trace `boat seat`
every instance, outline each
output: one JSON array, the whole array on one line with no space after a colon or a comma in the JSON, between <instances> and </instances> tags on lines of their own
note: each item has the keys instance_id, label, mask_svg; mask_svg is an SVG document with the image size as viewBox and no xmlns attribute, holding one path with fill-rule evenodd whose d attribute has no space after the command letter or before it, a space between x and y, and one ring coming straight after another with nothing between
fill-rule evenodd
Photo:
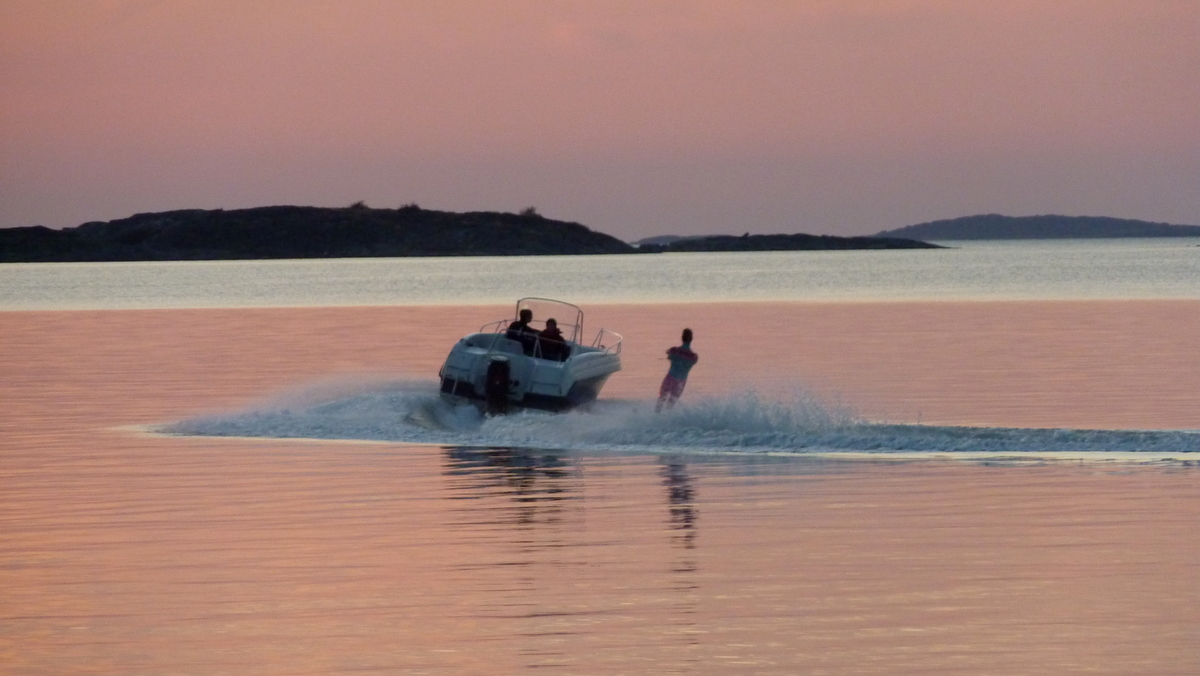
<instances>
[{"instance_id":1,"label":"boat seat","mask_svg":"<svg viewBox=\"0 0 1200 676\"><path fill-rule=\"evenodd\" d=\"M468 337L466 341L470 347L476 348L484 350L493 349L498 352L516 355L523 355L524 351L522 345L517 341L501 336L497 338L495 334L483 333L478 333Z\"/></svg>"},{"instance_id":2,"label":"boat seat","mask_svg":"<svg viewBox=\"0 0 1200 676\"><path fill-rule=\"evenodd\" d=\"M520 342L508 338L502 337L496 340L494 347L495 351L516 355L525 355L524 349Z\"/></svg>"}]
</instances>

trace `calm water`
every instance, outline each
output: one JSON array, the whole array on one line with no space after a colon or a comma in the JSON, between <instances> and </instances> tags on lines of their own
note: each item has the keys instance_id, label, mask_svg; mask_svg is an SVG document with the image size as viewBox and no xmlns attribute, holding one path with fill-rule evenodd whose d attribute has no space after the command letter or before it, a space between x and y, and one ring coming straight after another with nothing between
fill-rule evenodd
<instances>
[{"instance_id":1,"label":"calm water","mask_svg":"<svg viewBox=\"0 0 1200 676\"><path fill-rule=\"evenodd\" d=\"M0 402L0 673L10 674L632 674L1200 674L1200 476L1194 463L1200 372L1197 248L1158 242L1008 245L929 252L925 262L858 254L542 259L0 266ZM446 416L430 390L441 360L457 336L509 312L513 298L528 293L582 302L590 325L625 333L624 363L594 414L481 421ZM694 327L701 356L680 409L665 417L644 413L665 367L661 354L684 324ZM825 274L854 281L835 294ZM482 279L496 284L488 293L465 289Z\"/></svg>"},{"instance_id":2,"label":"calm water","mask_svg":"<svg viewBox=\"0 0 1200 676\"><path fill-rule=\"evenodd\" d=\"M156 308L290 306L505 304L525 295L568 298L579 303L634 303L799 300L851 301L874 300L1200 298L1200 238L1158 239L988 242L948 242L949 250L733 253L512 258L505 257L72 264L8 264L0 266L0 309Z\"/></svg>"}]
</instances>

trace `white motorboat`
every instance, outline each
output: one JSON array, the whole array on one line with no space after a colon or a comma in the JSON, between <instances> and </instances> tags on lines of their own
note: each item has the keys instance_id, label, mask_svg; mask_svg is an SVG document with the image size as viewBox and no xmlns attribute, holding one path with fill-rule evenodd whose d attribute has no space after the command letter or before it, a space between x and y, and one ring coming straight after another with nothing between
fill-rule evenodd
<instances>
[{"instance_id":1,"label":"white motorboat","mask_svg":"<svg viewBox=\"0 0 1200 676\"><path fill-rule=\"evenodd\" d=\"M609 376L620 370L621 335L601 328L590 342L583 341L583 311L573 304L542 298L525 298L517 301L514 319L498 320L463 338L452 348L440 371L442 398L454 404L473 403L491 414L506 413L511 407L538 409L557 412L585 405L595 400ZM562 341L552 340L542 332L553 318L562 334ZM521 321L525 311L532 316L527 323Z\"/></svg>"}]
</instances>

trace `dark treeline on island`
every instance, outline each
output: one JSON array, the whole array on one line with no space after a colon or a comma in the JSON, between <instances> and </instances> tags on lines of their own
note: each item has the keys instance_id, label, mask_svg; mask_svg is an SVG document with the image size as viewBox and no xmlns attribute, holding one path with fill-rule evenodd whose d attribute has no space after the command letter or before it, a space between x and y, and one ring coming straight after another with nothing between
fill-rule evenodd
<instances>
[{"instance_id":1,"label":"dark treeline on island","mask_svg":"<svg viewBox=\"0 0 1200 676\"><path fill-rule=\"evenodd\" d=\"M937 245L911 239L895 237L844 237L824 235L814 235L802 234L744 235L740 236L724 235L670 238L666 237L643 240L639 247L640 251L655 252L712 252L723 251L738 252L761 251L828 250L914 249L927 248L942 248Z\"/></svg>"},{"instance_id":2,"label":"dark treeline on island","mask_svg":"<svg viewBox=\"0 0 1200 676\"><path fill-rule=\"evenodd\" d=\"M360 203L346 208L277 206L232 210L186 210L138 214L128 218L57 230L41 227L0 229L0 261L98 261L316 258L630 253L635 249L620 240L578 224L546 219L530 208L520 214L487 212L456 213L422 209L414 205L393 209L370 208Z\"/></svg>"},{"instance_id":3,"label":"dark treeline on island","mask_svg":"<svg viewBox=\"0 0 1200 676\"><path fill-rule=\"evenodd\" d=\"M141 214L106 222L94 222L59 230L38 226L0 229L0 262L137 261L373 257L612 254L681 251L762 251L766 250L922 248L934 245L893 238L845 237L802 235L757 235L690 238L661 245L637 247L579 224L544 218L531 208L518 214L491 212L457 213L423 209L413 204L396 209L372 208L360 203L344 208L277 206L232 210L183 210Z\"/></svg>"},{"instance_id":4,"label":"dark treeline on island","mask_svg":"<svg viewBox=\"0 0 1200 676\"><path fill-rule=\"evenodd\" d=\"M1137 220L1100 217L1046 215L1018 217L988 214L928 222L880 232L876 237L899 237L929 240L1037 239L1161 237L1200 237L1200 225L1175 225Z\"/></svg>"}]
</instances>

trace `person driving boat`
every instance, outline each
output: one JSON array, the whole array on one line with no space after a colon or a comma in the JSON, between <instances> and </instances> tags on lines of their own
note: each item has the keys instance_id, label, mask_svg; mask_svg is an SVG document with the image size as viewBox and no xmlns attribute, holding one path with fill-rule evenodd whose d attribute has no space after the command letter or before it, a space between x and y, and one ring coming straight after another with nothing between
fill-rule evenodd
<instances>
[{"instance_id":1,"label":"person driving boat","mask_svg":"<svg viewBox=\"0 0 1200 676\"><path fill-rule=\"evenodd\" d=\"M538 332L528 324L533 320L533 314L531 309L520 309L518 320L511 323L505 333L506 337L518 341L522 346L524 353L529 356L533 355L535 346L538 339Z\"/></svg>"}]
</instances>

